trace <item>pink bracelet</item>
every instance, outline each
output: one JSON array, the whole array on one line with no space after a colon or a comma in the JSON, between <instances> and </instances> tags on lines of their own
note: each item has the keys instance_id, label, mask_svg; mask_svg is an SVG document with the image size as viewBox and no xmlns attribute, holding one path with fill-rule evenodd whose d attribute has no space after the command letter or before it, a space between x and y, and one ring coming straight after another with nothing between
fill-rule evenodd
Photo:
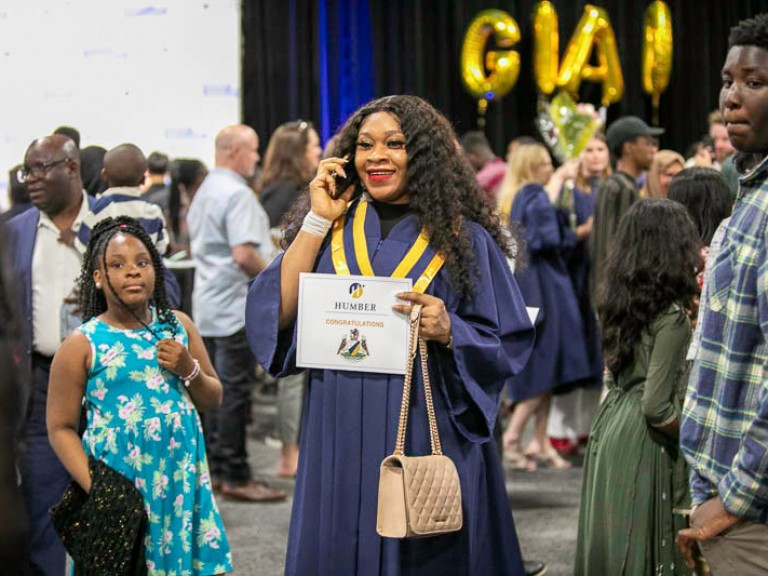
<instances>
[{"instance_id":1,"label":"pink bracelet","mask_svg":"<svg viewBox=\"0 0 768 576\"><path fill-rule=\"evenodd\" d=\"M193 359L194 366L191 372L188 376L181 378L184 383L185 387L189 387L192 380L193 380L200 374L201 370L200 364L197 359Z\"/></svg>"}]
</instances>

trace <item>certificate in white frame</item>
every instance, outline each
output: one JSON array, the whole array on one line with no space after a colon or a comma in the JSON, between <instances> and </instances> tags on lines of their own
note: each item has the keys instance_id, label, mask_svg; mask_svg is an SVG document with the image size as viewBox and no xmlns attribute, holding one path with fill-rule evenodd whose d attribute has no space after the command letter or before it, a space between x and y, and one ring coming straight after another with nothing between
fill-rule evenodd
<instances>
[{"instance_id":1,"label":"certificate in white frame","mask_svg":"<svg viewBox=\"0 0 768 576\"><path fill-rule=\"evenodd\" d=\"M408 279L361 276L344 276L333 274L302 273L300 277L297 328L297 367L394 374L404 374L408 358L409 320L407 316L393 311L392 306L400 302L395 294L412 290L412 281Z\"/></svg>"}]
</instances>

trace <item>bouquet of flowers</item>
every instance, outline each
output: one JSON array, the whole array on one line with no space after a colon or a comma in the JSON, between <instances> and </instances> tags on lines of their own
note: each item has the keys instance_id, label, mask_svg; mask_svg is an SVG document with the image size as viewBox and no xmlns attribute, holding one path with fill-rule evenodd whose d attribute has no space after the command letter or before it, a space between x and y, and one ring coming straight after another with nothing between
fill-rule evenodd
<instances>
[{"instance_id":1,"label":"bouquet of flowers","mask_svg":"<svg viewBox=\"0 0 768 576\"><path fill-rule=\"evenodd\" d=\"M577 157L586 146L589 141L602 125L604 120L592 104L577 103L565 91L561 91L548 103L542 100L539 104L539 112L537 118L537 126L545 141L560 163Z\"/></svg>"}]
</instances>

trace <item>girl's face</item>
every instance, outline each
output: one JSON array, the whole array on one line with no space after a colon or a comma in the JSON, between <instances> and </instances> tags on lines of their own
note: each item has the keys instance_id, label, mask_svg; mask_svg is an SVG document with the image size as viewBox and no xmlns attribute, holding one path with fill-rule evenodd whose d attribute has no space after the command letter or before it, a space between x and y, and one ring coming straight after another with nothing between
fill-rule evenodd
<instances>
[{"instance_id":1,"label":"girl's face","mask_svg":"<svg viewBox=\"0 0 768 576\"><path fill-rule=\"evenodd\" d=\"M597 138L591 139L582 153L582 160L586 177L601 175L606 169L609 163L609 152L606 143Z\"/></svg>"},{"instance_id":2,"label":"girl's face","mask_svg":"<svg viewBox=\"0 0 768 576\"><path fill-rule=\"evenodd\" d=\"M388 112L376 112L367 117L361 125L357 139L354 160L355 168L363 184L371 196L377 201L395 204L408 204L411 198L406 192L408 158L406 151L406 140L397 118Z\"/></svg>"},{"instance_id":3,"label":"girl's face","mask_svg":"<svg viewBox=\"0 0 768 576\"><path fill-rule=\"evenodd\" d=\"M322 154L322 150L319 137L316 131L310 128L307 135L307 143L305 151L305 162L307 173L313 175L316 173Z\"/></svg>"},{"instance_id":4,"label":"girl's face","mask_svg":"<svg viewBox=\"0 0 768 576\"><path fill-rule=\"evenodd\" d=\"M155 285L155 273L150 252L140 240L132 235L119 232L107 243L105 257L107 269L103 269L103 263L99 262L99 269L94 271L94 281L99 284L104 292L109 308L116 306L122 308L121 301L131 309L140 310L148 306L150 298L154 291ZM109 279L107 283L107 274Z\"/></svg>"},{"instance_id":5,"label":"girl's face","mask_svg":"<svg viewBox=\"0 0 768 576\"><path fill-rule=\"evenodd\" d=\"M674 176L683 170L683 165L678 162L672 162L667 168L660 172L659 177L660 187L663 199L667 197L668 188L671 181Z\"/></svg>"}]
</instances>

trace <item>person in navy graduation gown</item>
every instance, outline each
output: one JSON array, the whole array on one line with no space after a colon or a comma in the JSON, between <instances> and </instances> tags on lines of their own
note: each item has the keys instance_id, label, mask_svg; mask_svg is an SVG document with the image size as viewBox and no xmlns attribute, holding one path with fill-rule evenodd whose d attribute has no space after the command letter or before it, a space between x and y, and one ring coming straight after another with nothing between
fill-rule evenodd
<instances>
[{"instance_id":1,"label":"person in navy graduation gown","mask_svg":"<svg viewBox=\"0 0 768 576\"><path fill-rule=\"evenodd\" d=\"M296 322L299 272L335 273L334 261L342 257L349 269L341 273L389 276L406 259L415 290L401 295L406 302L423 304L420 331L428 343L436 413L444 452L455 462L461 482L464 523L460 532L419 539L384 539L376 533L379 464L394 448L404 378L400 375L312 369L300 440L300 457L285 569L287 575L408 575L412 574L523 575L520 551L492 433L503 388L523 368L532 348L534 332L506 258L508 246L499 221L475 180L472 168L456 148L456 136L447 120L422 99L410 96L392 96L375 100L359 109L341 130L335 156L322 161L310 186L309 205L295 211L285 230L286 251L252 282L246 310L247 334L255 356L273 376L283 376L296 371ZM420 377L416 376L406 439L406 454L422 455L430 453L428 425ZM404 258L412 250L421 232L429 241L415 263ZM445 264L429 283L430 269L438 255ZM407 315L411 306L400 304L395 309ZM341 228L331 233L331 223L338 218Z\"/></svg>"},{"instance_id":2,"label":"person in navy graduation gown","mask_svg":"<svg viewBox=\"0 0 768 576\"><path fill-rule=\"evenodd\" d=\"M527 257L527 267L515 271L525 303L539 309L536 324L536 342L530 361L510 386L510 397L516 403L504 436L504 453L513 468L531 470L537 462L553 468L570 468L570 463L562 458L552 446L547 435L549 411L553 388L586 379L590 370L578 302L563 257L564 250L573 248L576 236L549 199L559 193L564 180L574 175L577 164L573 161L565 164L554 173L551 158L546 148L540 144L522 145L510 156L508 174L501 191L500 200L502 213L508 214L511 222L524 228ZM520 450L520 439L530 416L535 416L534 436L524 451Z\"/></svg>"},{"instance_id":3,"label":"person in navy graduation gown","mask_svg":"<svg viewBox=\"0 0 768 576\"><path fill-rule=\"evenodd\" d=\"M584 380L555 388L550 411L548 431L552 445L562 454L571 454L586 443L593 418L597 409L602 388L604 365L598 320L592 303L589 282L590 269L592 265L588 249L588 244L592 229L595 202L599 184L611 174L610 157L604 135L598 132L590 139L579 157L578 173L574 181L568 181L561 189L555 206L568 221L570 227L575 233L576 241L573 247L564 251L563 257L573 285L583 325L584 337L591 372Z\"/></svg>"}]
</instances>

